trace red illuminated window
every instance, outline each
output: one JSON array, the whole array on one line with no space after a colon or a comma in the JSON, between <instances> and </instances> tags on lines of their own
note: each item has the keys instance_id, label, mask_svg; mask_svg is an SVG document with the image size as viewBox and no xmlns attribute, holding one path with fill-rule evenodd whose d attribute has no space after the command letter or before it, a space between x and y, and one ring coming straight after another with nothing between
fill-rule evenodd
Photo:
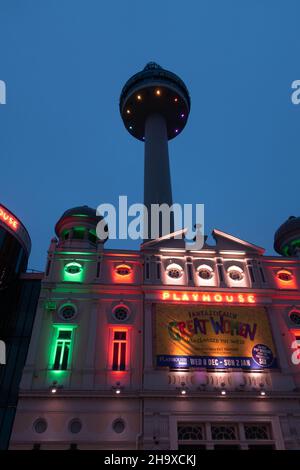
<instances>
[{"instance_id":1,"label":"red illuminated window","mask_svg":"<svg viewBox=\"0 0 300 470\"><path fill-rule=\"evenodd\" d=\"M126 360L127 338L127 331L114 331L113 334L113 354L112 369L116 371L124 371L126 367Z\"/></svg>"},{"instance_id":2,"label":"red illuminated window","mask_svg":"<svg viewBox=\"0 0 300 470\"><path fill-rule=\"evenodd\" d=\"M116 267L116 273L120 276L126 276L130 275L131 271L131 268L129 266L125 265L120 265Z\"/></svg>"},{"instance_id":3,"label":"red illuminated window","mask_svg":"<svg viewBox=\"0 0 300 470\"><path fill-rule=\"evenodd\" d=\"M277 274L278 279L279 279L284 282L288 282L292 281L293 277L292 273L290 271L281 269L283 270L278 271Z\"/></svg>"}]
</instances>

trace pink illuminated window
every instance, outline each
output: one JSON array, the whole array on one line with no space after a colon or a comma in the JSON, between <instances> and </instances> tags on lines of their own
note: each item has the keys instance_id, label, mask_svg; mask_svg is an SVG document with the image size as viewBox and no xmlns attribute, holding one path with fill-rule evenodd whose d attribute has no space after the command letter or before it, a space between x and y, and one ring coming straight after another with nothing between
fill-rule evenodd
<instances>
[{"instance_id":1,"label":"pink illuminated window","mask_svg":"<svg viewBox=\"0 0 300 470\"><path fill-rule=\"evenodd\" d=\"M124 371L126 367L126 361L127 339L127 331L114 331L113 334L113 354L112 369L116 371Z\"/></svg>"}]
</instances>

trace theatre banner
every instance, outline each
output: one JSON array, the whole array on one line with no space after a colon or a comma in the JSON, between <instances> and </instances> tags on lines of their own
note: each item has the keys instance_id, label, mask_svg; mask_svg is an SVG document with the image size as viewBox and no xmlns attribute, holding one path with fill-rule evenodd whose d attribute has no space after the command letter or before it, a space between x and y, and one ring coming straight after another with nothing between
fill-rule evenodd
<instances>
[{"instance_id":1,"label":"theatre banner","mask_svg":"<svg viewBox=\"0 0 300 470\"><path fill-rule=\"evenodd\" d=\"M236 368L255 370L277 368L276 352L266 310L262 307L223 306L219 305L211 306L195 306L163 304L157 304L155 313L156 363L157 367L186 368L227 369Z\"/></svg>"}]
</instances>

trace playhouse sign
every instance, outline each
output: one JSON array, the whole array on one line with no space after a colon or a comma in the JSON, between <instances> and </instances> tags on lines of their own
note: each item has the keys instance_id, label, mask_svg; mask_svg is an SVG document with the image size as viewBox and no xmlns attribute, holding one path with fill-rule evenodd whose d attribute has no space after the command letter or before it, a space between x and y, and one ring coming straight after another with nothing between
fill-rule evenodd
<instances>
[{"instance_id":1,"label":"playhouse sign","mask_svg":"<svg viewBox=\"0 0 300 470\"><path fill-rule=\"evenodd\" d=\"M187 292L165 291L161 292L161 300L168 302L170 301L185 302L196 303L194 302L203 303L210 303L214 304L217 303L228 304L232 303L245 304L256 304L256 297L254 294L240 293L232 293L208 292Z\"/></svg>"},{"instance_id":2,"label":"playhouse sign","mask_svg":"<svg viewBox=\"0 0 300 470\"><path fill-rule=\"evenodd\" d=\"M2 206L0 204L0 221L4 222L7 226L11 228L12 230L17 231L19 227L19 221L6 209Z\"/></svg>"}]
</instances>

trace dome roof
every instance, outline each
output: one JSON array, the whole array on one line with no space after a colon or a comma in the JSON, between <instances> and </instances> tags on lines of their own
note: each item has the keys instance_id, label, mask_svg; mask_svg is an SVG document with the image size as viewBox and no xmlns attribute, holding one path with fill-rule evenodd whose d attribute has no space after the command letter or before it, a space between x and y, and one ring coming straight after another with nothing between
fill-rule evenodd
<instances>
[{"instance_id":1,"label":"dome roof","mask_svg":"<svg viewBox=\"0 0 300 470\"><path fill-rule=\"evenodd\" d=\"M70 216L85 217L95 217L99 218L99 216L96 216L96 210L86 205L82 206L80 206L72 208L69 209L64 212L61 218L70 217Z\"/></svg>"},{"instance_id":2,"label":"dome roof","mask_svg":"<svg viewBox=\"0 0 300 470\"><path fill-rule=\"evenodd\" d=\"M79 206L66 210L62 215L58 221L55 226L55 231L57 236L59 237L63 229L67 226L71 227L85 226L89 227L96 228L99 221L103 220L103 217L96 214L96 209L90 207L86 205L82 205L84 206Z\"/></svg>"},{"instance_id":3,"label":"dome roof","mask_svg":"<svg viewBox=\"0 0 300 470\"><path fill-rule=\"evenodd\" d=\"M300 217L290 216L278 229L275 233L274 240L274 248L278 253L283 255L287 255L285 248L290 242L295 242L300 239Z\"/></svg>"},{"instance_id":4,"label":"dome roof","mask_svg":"<svg viewBox=\"0 0 300 470\"><path fill-rule=\"evenodd\" d=\"M143 70L160 69L162 69L162 67L158 64L155 62L152 61L147 63Z\"/></svg>"}]
</instances>

